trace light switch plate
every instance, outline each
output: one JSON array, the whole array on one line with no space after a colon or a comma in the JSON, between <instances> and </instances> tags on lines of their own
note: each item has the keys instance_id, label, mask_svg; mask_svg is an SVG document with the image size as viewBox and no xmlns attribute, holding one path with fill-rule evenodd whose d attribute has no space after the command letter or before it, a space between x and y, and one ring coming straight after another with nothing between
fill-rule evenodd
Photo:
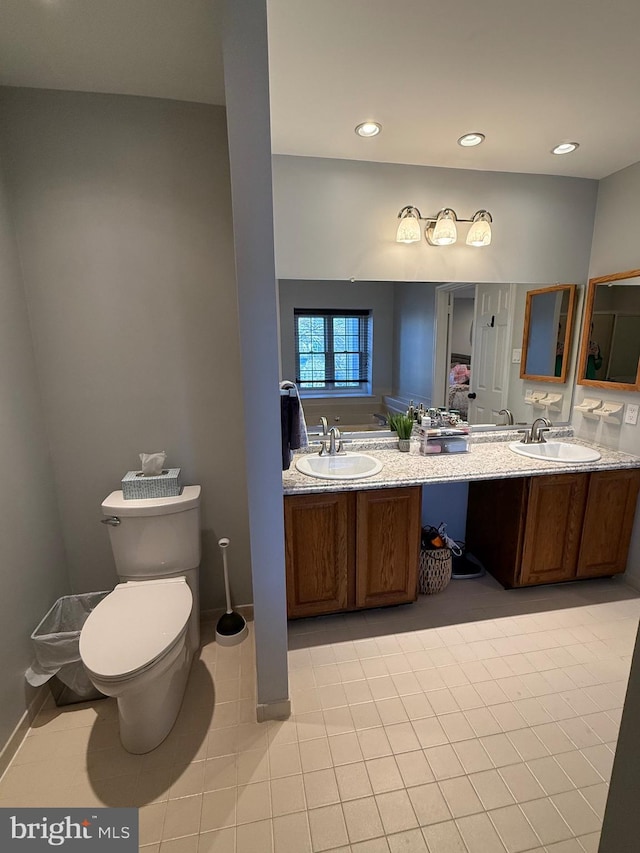
<instances>
[{"instance_id":1,"label":"light switch plate","mask_svg":"<svg viewBox=\"0 0 640 853\"><path fill-rule=\"evenodd\" d=\"M513 364L517 364L521 363L522 350L520 349L513 349L512 354L512 362Z\"/></svg>"},{"instance_id":2,"label":"light switch plate","mask_svg":"<svg viewBox=\"0 0 640 853\"><path fill-rule=\"evenodd\" d=\"M636 404L627 404L625 416L624 420L626 424L632 425L636 425L638 421L639 409L640 407Z\"/></svg>"}]
</instances>

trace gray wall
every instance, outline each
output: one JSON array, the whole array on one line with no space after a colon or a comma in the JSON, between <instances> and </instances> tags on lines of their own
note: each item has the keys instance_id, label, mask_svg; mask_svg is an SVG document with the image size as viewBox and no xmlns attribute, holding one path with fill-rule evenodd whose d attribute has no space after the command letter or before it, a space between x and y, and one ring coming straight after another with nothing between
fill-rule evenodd
<instances>
[{"instance_id":1,"label":"gray wall","mask_svg":"<svg viewBox=\"0 0 640 853\"><path fill-rule=\"evenodd\" d=\"M638 200L640 196L640 162L600 181L593 239L589 276L596 277L640 268L640 250L638 246L636 220ZM578 435L627 452L640 454L640 426L623 425L618 427L588 420L577 414L575 420ZM640 393L621 392L576 386L576 403L586 397L640 404ZM640 542L636 561L640 564ZM640 580L640 565L637 573Z\"/></svg>"},{"instance_id":2,"label":"gray wall","mask_svg":"<svg viewBox=\"0 0 640 853\"><path fill-rule=\"evenodd\" d=\"M393 361L394 374L393 379L394 394L414 399L416 403L431 404L434 347L435 295L435 284L418 282L395 287L394 316L395 331L394 336L395 355Z\"/></svg>"},{"instance_id":3,"label":"gray wall","mask_svg":"<svg viewBox=\"0 0 640 853\"><path fill-rule=\"evenodd\" d=\"M250 475L247 485L248 493L254 598L258 704L259 717L285 715L289 712L288 691L286 602L284 556L284 534L278 382L278 351L277 296L274 255L266 0L225 0L225 20L223 40L226 100L229 130L238 299L243 371L242 382L246 409L254 428L246 433L246 459Z\"/></svg>"},{"instance_id":4,"label":"gray wall","mask_svg":"<svg viewBox=\"0 0 640 853\"><path fill-rule=\"evenodd\" d=\"M2 559L0 565L0 671L2 675L0 694L0 747L4 744L17 724L33 694L24 681L24 672L32 660L30 634L55 600L70 591L56 502L49 447L45 433L26 304L22 287L19 258L2 175L2 165L0 161L0 433L0 468L3 472L4 487L0 501L0 540L2 544Z\"/></svg>"},{"instance_id":5,"label":"gray wall","mask_svg":"<svg viewBox=\"0 0 640 853\"><path fill-rule=\"evenodd\" d=\"M276 270L279 278L393 281L546 282L584 282L587 278L597 187L593 180L549 176L458 170L441 168L276 155L273 159L276 251ZM462 218L483 207L494 215L493 242L487 249L472 249L459 240L455 246L440 248L428 246L425 241L409 245L396 244L397 214L405 204L416 204L424 215L431 215L446 206L453 207Z\"/></svg>"},{"instance_id":6,"label":"gray wall","mask_svg":"<svg viewBox=\"0 0 640 853\"><path fill-rule=\"evenodd\" d=\"M638 767L640 760L640 738L638 728L640 713L640 646L637 640L633 659L611 782L600 845L600 853L636 853L640 831L640 813L637 805L638 783ZM600 182L590 270L591 277L640 268L640 250L638 246L636 221L637 201L640 196L640 162L608 177ZM631 453L640 454L640 425L615 427L603 424L593 430L588 421L576 415L576 424L579 434ZM637 511L626 576L635 586L640 588L640 506ZM588 388L577 386L577 402L586 396L635 404L640 403L640 394Z\"/></svg>"},{"instance_id":7,"label":"gray wall","mask_svg":"<svg viewBox=\"0 0 640 853\"><path fill-rule=\"evenodd\" d=\"M282 375L284 379L296 379L294 308L332 308L371 309L373 314L372 395L390 394L392 387L394 285L386 282L331 282L279 280L280 331Z\"/></svg>"},{"instance_id":8,"label":"gray wall","mask_svg":"<svg viewBox=\"0 0 640 853\"><path fill-rule=\"evenodd\" d=\"M116 580L106 529L99 523L101 502L127 470L137 468L139 451L167 450L169 465L182 467L183 482L203 484L203 520L202 605L207 609L223 602L217 538L228 535L232 543L229 553L236 603L251 601L242 396L225 112L222 107L134 97L6 88L0 94L0 140L22 264L72 587L77 591L111 588Z\"/></svg>"}]
</instances>

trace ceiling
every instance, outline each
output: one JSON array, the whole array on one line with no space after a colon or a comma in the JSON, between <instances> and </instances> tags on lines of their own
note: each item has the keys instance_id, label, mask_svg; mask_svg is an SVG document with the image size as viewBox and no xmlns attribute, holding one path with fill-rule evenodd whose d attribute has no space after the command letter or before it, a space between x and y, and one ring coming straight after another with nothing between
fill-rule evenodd
<instances>
[{"instance_id":1,"label":"ceiling","mask_svg":"<svg viewBox=\"0 0 640 853\"><path fill-rule=\"evenodd\" d=\"M0 0L0 85L125 94L220 104L225 103L218 4L212 0Z\"/></svg>"},{"instance_id":2,"label":"ceiling","mask_svg":"<svg viewBox=\"0 0 640 853\"><path fill-rule=\"evenodd\" d=\"M449 0L268 0L273 151L277 153L488 170L570 175L598 179L640 160L640 51L636 48L640 24L640 0ZM0 0L0 84L137 95L224 104L219 0ZM361 139L354 134L355 124L366 119L381 122L384 131L374 139ZM455 141L468 131L484 132L487 140L477 148L463 149ZM549 154L552 146L563 141L579 141L577 152L560 157Z\"/></svg>"},{"instance_id":3,"label":"ceiling","mask_svg":"<svg viewBox=\"0 0 640 853\"><path fill-rule=\"evenodd\" d=\"M377 0L268 0L273 150L278 153L502 171L555 174L600 178L640 160L640 1L631 0ZM355 124L367 120L379 121L384 129L378 137L363 140L354 134ZM484 132L487 141L474 149L462 149L456 139L470 131ZM561 141L578 141L581 147L573 154L555 157L549 150Z\"/></svg>"}]
</instances>

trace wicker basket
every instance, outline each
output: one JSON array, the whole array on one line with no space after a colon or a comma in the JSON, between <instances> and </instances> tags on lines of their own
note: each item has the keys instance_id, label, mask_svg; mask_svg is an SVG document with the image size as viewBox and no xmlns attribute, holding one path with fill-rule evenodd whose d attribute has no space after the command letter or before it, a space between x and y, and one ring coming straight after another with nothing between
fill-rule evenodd
<instances>
[{"instance_id":1,"label":"wicker basket","mask_svg":"<svg viewBox=\"0 0 640 853\"><path fill-rule=\"evenodd\" d=\"M419 589L420 594L435 594L445 589L451 580L452 570L452 556L450 548L427 549L423 548L420 552Z\"/></svg>"}]
</instances>

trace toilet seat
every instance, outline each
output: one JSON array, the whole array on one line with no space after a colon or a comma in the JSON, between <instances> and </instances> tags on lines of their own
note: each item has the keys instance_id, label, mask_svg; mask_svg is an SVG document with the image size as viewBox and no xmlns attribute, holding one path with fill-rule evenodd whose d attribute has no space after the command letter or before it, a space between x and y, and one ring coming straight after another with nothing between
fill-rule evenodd
<instances>
[{"instance_id":1,"label":"toilet seat","mask_svg":"<svg viewBox=\"0 0 640 853\"><path fill-rule=\"evenodd\" d=\"M117 585L114 590L99 603L86 620L80 635L80 656L89 673L105 681L131 678L148 669L168 654L185 635L193 604L193 597L185 578L182 576L150 581L133 581Z\"/></svg>"}]
</instances>

